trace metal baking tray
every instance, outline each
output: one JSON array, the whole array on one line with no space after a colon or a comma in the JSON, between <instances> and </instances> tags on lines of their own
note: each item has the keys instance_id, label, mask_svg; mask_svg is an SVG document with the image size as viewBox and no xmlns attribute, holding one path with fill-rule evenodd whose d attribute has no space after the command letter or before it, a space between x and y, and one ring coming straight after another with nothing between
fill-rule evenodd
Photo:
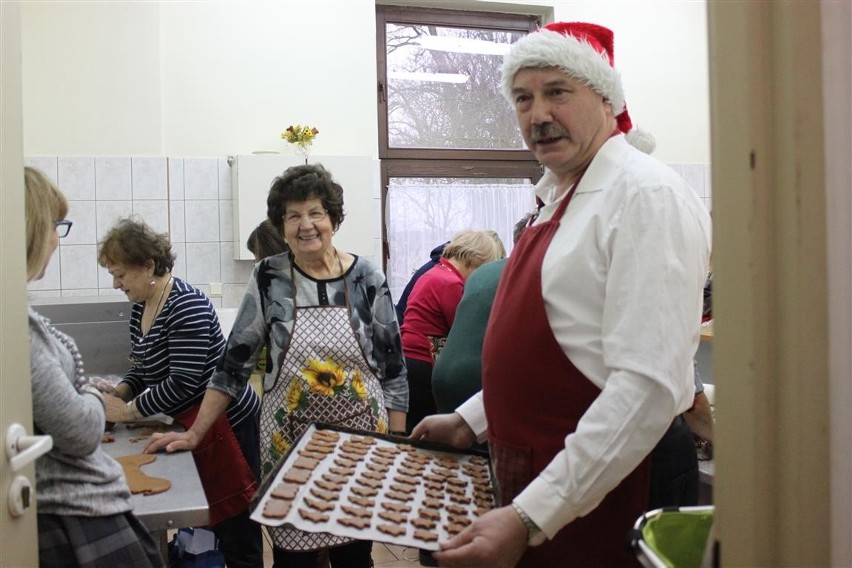
<instances>
[{"instance_id":1,"label":"metal baking tray","mask_svg":"<svg viewBox=\"0 0 852 568\"><path fill-rule=\"evenodd\" d=\"M289 525L308 532L324 532L339 536L434 550L476 518L498 505L498 492L488 454L478 450L462 451L441 444L315 423L307 429L264 479L250 506L252 520L268 526ZM309 445L316 447L317 436L326 436L338 436L333 448L319 460L313 469L297 468L293 464L308 465L304 460ZM372 440L362 458L357 461L343 449L364 438ZM280 499L272 494L284 483L297 487L291 499ZM273 517L265 514L268 505L286 507L281 501L290 501L289 510L282 516ZM284 479L292 471L306 472L304 483L292 483ZM370 522L362 528L343 524L347 519L362 518ZM303 517L302 511L322 513L328 518L311 520ZM388 507L410 509L396 512L400 516L387 515ZM353 498L374 501L372 506L353 502ZM341 467L350 467L353 471L348 475L339 476ZM330 490L329 480L337 480L338 491ZM431 527L417 525L430 518L435 522ZM376 471L370 467L385 465L388 471ZM375 495L359 495L370 489L374 489ZM379 529L381 524L394 535ZM314 509L318 504L327 511ZM375 487L364 485L369 480ZM320 496L333 497L324 501Z\"/></svg>"}]
</instances>

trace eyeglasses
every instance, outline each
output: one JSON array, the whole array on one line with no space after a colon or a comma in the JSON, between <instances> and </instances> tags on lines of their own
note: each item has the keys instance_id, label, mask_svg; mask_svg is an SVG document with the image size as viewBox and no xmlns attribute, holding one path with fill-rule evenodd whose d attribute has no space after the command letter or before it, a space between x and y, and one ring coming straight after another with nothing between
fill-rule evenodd
<instances>
[{"instance_id":1,"label":"eyeglasses","mask_svg":"<svg viewBox=\"0 0 852 568\"><path fill-rule=\"evenodd\" d=\"M313 209L305 213L301 213L293 211L285 213L284 218L284 224L291 226L296 226L300 225L303 219L307 217L308 221L311 223L317 223L323 220L327 217L328 213L325 209Z\"/></svg>"},{"instance_id":2,"label":"eyeglasses","mask_svg":"<svg viewBox=\"0 0 852 568\"><path fill-rule=\"evenodd\" d=\"M69 220L61 220L54 223L58 238L62 238L66 237L69 233L73 223Z\"/></svg>"}]
</instances>

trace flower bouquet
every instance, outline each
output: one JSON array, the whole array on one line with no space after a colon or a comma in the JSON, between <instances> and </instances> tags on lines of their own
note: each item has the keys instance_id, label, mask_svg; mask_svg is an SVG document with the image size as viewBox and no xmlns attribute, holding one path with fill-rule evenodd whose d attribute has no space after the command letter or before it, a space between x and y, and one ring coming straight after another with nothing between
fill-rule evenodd
<instances>
[{"instance_id":1,"label":"flower bouquet","mask_svg":"<svg viewBox=\"0 0 852 568\"><path fill-rule=\"evenodd\" d=\"M289 143L294 145L297 151L305 157L305 162L307 163L313 141L319 132L317 128L298 124L289 126L286 130L281 133L281 138Z\"/></svg>"}]
</instances>

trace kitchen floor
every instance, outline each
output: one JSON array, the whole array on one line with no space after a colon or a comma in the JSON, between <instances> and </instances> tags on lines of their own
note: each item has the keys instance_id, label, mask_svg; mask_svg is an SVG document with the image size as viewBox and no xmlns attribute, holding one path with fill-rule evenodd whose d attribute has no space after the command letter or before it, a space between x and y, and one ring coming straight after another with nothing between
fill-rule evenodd
<instances>
[{"instance_id":1,"label":"kitchen floor","mask_svg":"<svg viewBox=\"0 0 852 568\"><path fill-rule=\"evenodd\" d=\"M374 564L376 568L416 568L421 566L418 559L418 549L411 547L405 547L380 543L374 543L372 553ZM266 568L271 568L273 564L270 542L264 532L264 563Z\"/></svg>"}]
</instances>

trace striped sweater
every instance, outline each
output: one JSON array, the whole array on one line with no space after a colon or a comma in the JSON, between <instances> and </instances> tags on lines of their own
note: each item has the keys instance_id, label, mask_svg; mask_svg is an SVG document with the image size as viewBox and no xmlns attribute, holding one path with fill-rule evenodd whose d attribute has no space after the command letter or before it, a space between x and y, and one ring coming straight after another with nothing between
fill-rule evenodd
<instances>
[{"instance_id":1,"label":"striped sweater","mask_svg":"<svg viewBox=\"0 0 852 568\"><path fill-rule=\"evenodd\" d=\"M224 348L225 340L213 305L202 292L175 276L172 289L148 333L144 335L140 329L144 303L134 303L130 320L131 350L131 365L122 382L128 385L137 401L137 407L144 416L161 413L173 416L181 413L201 401ZM234 427L247 418L257 419L260 402L252 387L246 386L236 396L227 410L228 421Z\"/></svg>"}]
</instances>

